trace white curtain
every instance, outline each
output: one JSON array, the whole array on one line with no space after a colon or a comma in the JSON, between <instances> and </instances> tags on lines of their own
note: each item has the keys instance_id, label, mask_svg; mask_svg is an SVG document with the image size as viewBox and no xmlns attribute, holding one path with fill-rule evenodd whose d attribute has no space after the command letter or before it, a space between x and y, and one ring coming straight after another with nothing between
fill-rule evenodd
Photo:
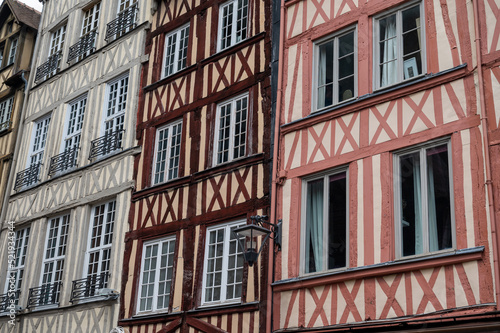
<instances>
[{"instance_id":1,"label":"white curtain","mask_svg":"<svg viewBox=\"0 0 500 333\"><path fill-rule=\"evenodd\" d=\"M306 273L319 271L323 269L323 192L323 181L316 181L308 183L308 200L306 209L307 213L306 232ZM312 259L314 262L314 270L312 269L310 263ZM311 254L311 249L314 258L310 258Z\"/></svg>"},{"instance_id":2,"label":"white curtain","mask_svg":"<svg viewBox=\"0 0 500 333\"><path fill-rule=\"evenodd\" d=\"M429 249L431 251L438 251L439 249L437 229L436 210L435 198L434 177L433 173L434 173L433 163L432 158L428 158L427 161L428 171L427 169L428 175L428 215Z\"/></svg>"},{"instance_id":3,"label":"white curtain","mask_svg":"<svg viewBox=\"0 0 500 333\"><path fill-rule=\"evenodd\" d=\"M317 108L321 108L325 106L325 94L326 86L325 88L326 78L326 61L327 55L326 57L327 51L325 45L324 45L319 48L319 56L318 79L318 87Z\"/></svg>"},{"instance_id":4,"label":"white curtain","mask_svg":"<svg viewBox=\"0 0 500 333\"><path fill-rule=\"evenodd\" d=\"M396 19L395 15L382 20L386 23L383 39L385 39L381 46L383 49L383 59L380 59L380 63L382 64L381 73L381 87L382 87L396 83L397 77L396 56L397 52L396 33Z\"/></svg>"},{"instance_id":5,"label":"white curtain","mask_svg":"<svg viewBox=\"0 0 500 333\"><path fill-rule=\"evenodd\" d=\"M422 205L421 194L422 196L421 187L421 180L420 159L414 158L413 172L414 192L414 199L415 221L415 254L423 253L423 240L422 219L421 215L422 209ZM418 155L415 156L418 157Z\"/></svg>"}]
</instances>

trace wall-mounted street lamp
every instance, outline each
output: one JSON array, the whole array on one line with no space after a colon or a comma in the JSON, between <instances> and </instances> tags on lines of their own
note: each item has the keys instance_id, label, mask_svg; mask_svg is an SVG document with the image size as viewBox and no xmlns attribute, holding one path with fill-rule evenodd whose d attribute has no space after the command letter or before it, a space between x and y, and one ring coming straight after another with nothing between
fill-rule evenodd
<instances>
[{"instance_id":1,"label":"wall-mounted street lamp","mask_svg":"<svg viewBox=\"0 0 500 333\"><path fill-rule=\"evenodd\" d=\"M233 230L237 237L239 245L242 250L244 259L248 264L249 266L253 266L253 264L257 259L265 244L268 238L272 238L280 250L281 246L281 220L278 220L278 224L275 224L268 222L268 216L262 216L258 215L250 217L250 224L248 224ZM263 238L259 249L257 251L258 239L261 235ZM269 226L270 229L265 228L264 225Z\"/></svg>"}]
</instances>

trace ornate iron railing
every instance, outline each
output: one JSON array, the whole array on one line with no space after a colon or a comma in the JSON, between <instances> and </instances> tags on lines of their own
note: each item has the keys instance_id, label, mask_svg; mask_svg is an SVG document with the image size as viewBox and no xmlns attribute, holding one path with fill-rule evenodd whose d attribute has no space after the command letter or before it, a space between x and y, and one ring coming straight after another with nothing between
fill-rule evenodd
<instances>
[{"instance_id":1,"label":"ornate iron railing","mask_svg":"<svg viewBox=\"0 0 500 333\"><path fill-rule=\"evenodd\" d=\"M67 149L62 153L57 155L51 158L48 175L51 176L58 172L66 170L73 167L77 166L77 160L79 147Z\"/></svg>"},{"instance_id":2,"label":"ornate iron railing","mask_svg":"<svg viewBox=\"0 0 500 333\"><path fill-rule=\"evenodd\" d=\"M4 122L0 124L0 132L4 131L9 129L12 123L13 122L9 120L9 121Z\"/></svg>"},{"instance_id":3,"label":"ornate iron railing","mask_svg":"<svg viewBox=\"0 0 500 333\"><path fill-rule=\"evenodd\" d=\"M35 78L35 82L37 82L45 79L50 77L50 76L54 75L58 72L60 63L60 59L62 58L62 51L58 51L49 57L47 61L38 67L36 73Z\"/></svg>"},{"instance_id":4,"label":"ornate iron railing","mask_svg":"<svg viewBox=\"0 0 500 333\"><path fill-rule=\"evenodd\" d=\"M5 293L0 295L0 313L9 311L10 308L18 304L19 297L20 295L20 291L18 290L19 291Z\"/></svg>"},{"instance_id":5,"label":"ornate iron railing","mask_svg":"<svg viewBox=\"0 0 500 333\"><path fill-rule=\"evenodd\" d=\"M123 134L124 130L120 130L108 133L101 137L91 141L91 146L89 156L89 161L98 156L103 156L108 154L119 149L121 149L122 143Z\"/></svg>"},{"instance_id":6,"label":"ornate iron railing","mask_svg":"<svg viewBox=\"0 0 500 333\"><path fill-rule=\"evenodd\" d=\"M107 24L105 39L108 43L111 40L118 38L134 28L135 28L138 9L138 5L137 3L117 14L117 18Z\"/></svg>"},{"instance_id":7,"label":"ornate iron railing","mask_svg":"<svg viewBox=\"0 0 500 333\"><path fill-rule=\"evenodd\" d=\"M27 307L28 309L34 307L46 305L57 304L59 301L60 287L61 289L62 283L60 282L50 284L46 284L39 287L29 289L29 293Z\"/></svg>"},{"instance_id":8,"label":"ornate iron railing","mask_svg":"<svg viewBox=\"0 0 500 333\"><path fill-rule=\"evenodd\" d=\"M34 164L33 164L28 168L24 170L17 173L15 183L14 190L17 191L22 188L22 187L31 185L36 183L39 181L38 177L40 169L42 164L40 163L36 163Z\"/></svg>"},{"instance_id":9,"label":"ornate iron railing","mask_svg":"<svg viewBox=\"0 0 500 333\"><path fill-rule=\"evenodd\" d=\"M109 276L109 273L103 273L99 274L90 275L85 278L72 281L72 289L70 301L71 302L95 296L99 296L98 291L99 289L106 288Z\"/></svg>"},{"instance_id":10,"label":"ornate iron railing","mask_svg":"<svg viewBox=\"0 0 500 333\"><path fill-rule=\"evenodd\" d=\"M69 53L67 63L69 63L75 59L80 60L87 56L95 50L95 45L97 30L92 30L85 35L81 37L78 42L73 45L69 48Z\"/></svg>"}]
</instances>

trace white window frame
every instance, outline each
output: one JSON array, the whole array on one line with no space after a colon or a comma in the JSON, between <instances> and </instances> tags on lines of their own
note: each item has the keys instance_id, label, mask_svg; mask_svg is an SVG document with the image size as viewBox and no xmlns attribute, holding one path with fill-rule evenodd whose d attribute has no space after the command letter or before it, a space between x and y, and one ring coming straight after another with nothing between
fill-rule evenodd
<instances>
[{"instance_id":1,"label":"white window frame","mask_svg":"<svg viewBox=\"0 0 500 333\"><path fill-rule=\"evenodd\" d=\"M349 171L348 167L335 168L336 169L306 177L302 181L301 219L301 235L300 250L301 254L300 267L300 271L301 275L312 275L329 271L340 271L349 268L349 194ZM330 241L329 238L328 225L329 217L328 212L329 208L328 203L329 193L329 177L339 175L345 173L346 190L345 194L346 208L346 219L345 223L346 233L345 237L346 241L346 247L345 266L329 269L327 260L328 256L328 245ZM323 267L313 272L306 272L306 261L307 211L308 187L308 183L319 180L323 178L323 228L322 241L324 245L322 250Z\"/></svg>"},{"instance_id":2,"label":"white window frame","mask_svg":"<svg viewBox=\"0 0 500 333\"><path fill-rule=\"evenodd\" d=\"M165 35L165 43L163 60L162 77L164 78L172 75L182 70L187 67L187 59L189 43L190 25L189 23ZM173 48L173 52L170 53L170 58L173 58L169 66L167 66L167 61L169 57L168 51ZM172 48L172 43L169 43L169 39L175 37L175 42ZM179 65L179 60L182 60L183 65ZM166 70L171 66L172 69L169 71ZM181 48L181 44L185 44L186 45ZM184 38L182 39L182 35ZM182 59L180 58L182 55Z\"/></svg>"},{"instance_id":3,"label":"white window frame","mask_svg":"<svg viewBox=\"0 0 500 333\"><path fill-rule=\"evenodd\" d=\"M87 104L87 94L85 94L72 101L68 104L66 117L64 125L63 136L60 151L62 153L67 149L76 148L80 148L81 138Z\"/></svg>"},{"instance_id":4,"label":"white window frame","mask_svg":"<svg viewBox=\"0 0 500 333\"><path fill-rule=\"evenodd\" d=\"M181 119L161 127L157 129L156 133L153 165L152 184L155 185L170 181L179 177L180 153L182 142L182 130L183 124ZM166 148L164 150L166 155L162 162L158 161L159 155L161 133L165 133L166 130L168 132L166 139L164 138ZM173 135L174 128L176 131L175 138ZM156 180L157 176L163 180ZM170 177L170 171L174 174ZM176 159L178 164L173 163Z\"/></svg>"},{"instance_id":5,"label":"white window frame","mask_svg":"<svg viewBox=\"0 0 500 333\"><path fill-rule=\"evenodd\" d=\"M249 25L250 21L250 0L230 0L230 1L223 3L219 8L218 32L217 43L217 48L218 52L222 51L235 45L247 39L249 35L250 29ZM222 32L225 27L223 25L223 16L224 8L231 6L233 6L231 14L232 16L230 34L230 40L229 44L223 47L222 42ZM245 30L244 36L241 36L241 40L236 39L238 33L237 28L237 19L239 10L238 5L240 1L246 1L246 15L245 19L246 21L244 30Z\"/></svg>"},{"instance_id":6,"label":"white window frame","mask_svg":"<svg viewBox=\"0 0 500 333\"><path fill-rule=\"evenodd\" d=\"M454 202L453 177L451 141L448 139L442 139L434 140L427 143L410 147L394 152L393 156L394 184L394 210L395 240L396 248L395 250L396 258L410 258L416 256L423 256L438 252L446 251L450 251L456 248L456 232ZM451 231L451 240L452 244L451 248L440 250L433 252L429 251L429 234L428 230L429 226L428 217L427 172L425 156L426 150L443 145L447 145L449 182ZM402 224L403 218L400 204L401 200L400 171L400 158L408 154L419 152L420 158L422 205L422 210L421 212L423 233L422 231L423 247L423 253L405 256L404 257L402 251L403 241Z\"/></svg>"},{"instance_id":7,"label":"white window frame","mask_svg":"<svg viewBox=\"0 0 500 333\"><path fill-rule=\"evenodd\" d=\"M128 72L106 83L105 102L103 106L103 125L101 128L101 137L112 132L123 130L125 125L125 116L127 107L129 82L129 77ZM116 91L111 89L116 85ZM112 106L109 106L111 102Z\"/></svg>"},{"instance_id":8,"label":"white window frame","mask_svg":"<svg viewBox=\"0 0 500 333\"><path fill-rule=\"evenodd\" d=\"M116 200L112 200L107 202L95 205L91 208L91 215L88 234L87 249L85 257L85 266L84 278L90 276L98 276L101 274L110 273L110 264L112 257L112 249L113 239L116 217ZM98 257L97 261L91 263L91 255L96 253ZM96 269L91 269L91 265L97 264ZM105 278L105 285L107 285L108 277L107 275ZM93 245L94 240L100 245Z\"/></svg>"},{"instance_id":9,"label":"white window frame","mask_svg":"<svg viewBox=\"0 0 500 333\"><path fill-rule=\"evenodd\" d=\"M81 36L83 36L94 30L97 30L99 26L99 22L101 11L100 12L101 2L98 2L90 8L84 11L83 16L82 27L81 32Z\"/></svg>"},{"instance_id":10,"label":"white window frame","mask_svg":"<svg viewBox=\"0 0 500 333\"><path fill-rule=\"evenodd\" d=\"M52 31L50 39L49 52L49 57L60 51L63 49L66 35L66 31L67 25L66 23L53 31Z\"/></svg>"},{"instance_id":11,"label":"white window frame","mask_svg":"<svg viewBox=\"0 0 500 333\"><path fill-rule=\"evenodd\" d=\"M243 254L242 250L238 243L237 239L231 240L231 229L232 229L246 225L246 220L241 220L233 222L209 227L206 229L205 241L204 264L203 269L203 282L201 300L202 306L212 306L226 304L241 303L241 297L231 298L227 299L227 293L229 266L229 255L236 256L241 255L242 266L238 268L238 261L235 257L235 262L236 268L232 269L236 272L238 269L242 269L242 275L241 288L243 288L243 269L244 269ZM220 300L212 301L206 301L206 288L212 288L216 285L211 286L207 286L208 280L209 249L211 244L209 243L210 237L210 232L215 232L219 230L224 230L222 262L220 292ZM236 253L229 253L231 241L236 242ZM242 295L245 293L243 289L241 291Z\"/></svg>"},{"instance_id":12,"label":"white window frame","mask_svg":"<svg viewBox=\"0 0 500 333\"><path fill-rule=\"evenodd\" d=\"M10 124L6 126L3 124L5 124L11 121L12 109L14 100L14 96L12 96L6 99L5 99L0 102L0 132L6 130L10 129Z\"/></svg>"},{"instance_id":13,"label":"white window frame","mask_svg":"<svg viewBox=\"0 0 500 333\"><path fill-rule=\"evenodd\" d=\"M165 298L168 294L168 304L172 298L172 290L175 279L174 273L175 273L176 260L175 253L177 244L175 235L157 240L148 241L143 243L143 247L141 261L139 284L137 302L137 313L143 313L166 312L169 310L169 306L160 308L158 307L159 287L159 280L161 275L160 270L162 269L166 269L165 278L162 283L170 283L170 291L161 295ZM158 245L155 265L147 268L152 268L147 272L154 274L153 281L150 281L149 286L153 288L152 295L143 297L143 288L147 288L147 285L143 287L145 272L144 273L147 248ZM141 299L152 297L151 309L147 309L141 310ZM167 253L166 266L161 267L161 249L163 246L167 246ZM173 252L169 252L168 248L173 245ZM168 278L168 270L172 272L169 280ZM171 265L169 265L169 261L171 261Z\"/></svg>"},{"instance_id":14,"label":"white window frame","mask_svg":"<svg viewBox=\"0 0 500 333\"><path fill-rule=\"evenodd\" d=\"M30 150L27 161L26 166L27 168L36 163L43 163L44 152L48 135L51 117L51 114L43 117L33 123L33 129L30 144Z\"/></svg>"},{"instance_id":15,"label":"white window frame","mask_svg":"<svg viewBox=\"0 0 500 333\"><path fill-rule=\"evenodd\" d=\"M18 41L19 37L16 36L10 40L9 52L9 56L7 65L10 65L14 63L15 61L18 45Z\"/></svg>"},{"instance_id":16,"label":"white window frame","mask_svg":"<svg viewBox=\"0 0 500 333\"><path fill-rule=\"evenodd\" d=\"M25 228L16 230L15 233L15 252L14 264L8 267L8 271L7 278L5 286L5 293L8 293L10 290L10 277L15 275L15 282L16 290L20 291L22 287L22 282L24 275L24 271L28 248L30 232L30 226ZM10 255L8 260L11 260Z\"/></svg>"},{"instance_id":17,"label":"white window frame","mask_svg":"<svg viewBox=\"0 0 500 333\"><path fill-rule=\"evenodd\" d=\"M249 119L251 107L250 102L250 97L248 93L245 93L225 101L217 105L217 109L215 123L214 143L213 166L230 162L237 159L243 158L247 155ZM220 162L218 160L219 152L218 145L220 138L221 109L228 105L231 107L229 126L230 126L228 154L228 159ZM237 102L246 98L246 105L245 130L244 134L245 142L243 145L240 141L239 147L243 147L244 152L239 156L234 157L235 137L236 127L240 125L236 123L236 106Z\"/></svg>"},{"instance_id":18,"label":"white window frame","mask_svg":"<svg viewBox=\"0 0 500 333\"><path fill-rule=\"evenodd\" d=\"M426 53L425 16L424 3L420 1L416 1L383 13L375 17L373 21L374 41L374 52L373 56L374 68L375 73L373 82L375 89L382 89L393 86L412 79L425 75L426 71ZM407 79L404 78L402 27L402 12L418 5L419 6L420 12L420 41L421 45L420 49L422 66L422 73L419 74ZM380 40L379 21L393 15L396 14L396 44L397 51L396 58L397 76L396 81L392 84L381 85L380 56Z\"/></svg>"},{"instance_id":19,"label":"white window frame","mask_svg":"<svg viewBox=\"0 0 500 333\"><path fill-rule=\"evenodd\" d=\"M50 285L60 282L62 282L62 278L64 273L65 257L68 245L67 241L69 236L70 218L70 213L62 215L56 217L50 218L47 224L47 229L45 239L45 243L43 255L42 266L39 286ZM53 255L48 255L49 245L51 239L54 243L49 247L55 250ZM55 300L54 305L60 302L60 288L57 292L57 300ZM52 228L51 226L53 221L59 220L57 227ZM45 266L51 264L54 266L48 271L46 271L47 266ZM44 276L48 276L51 280L44 282ZM50 237L52 230L56 233ZM60 265L59 269L56 265Z\"/></svg>"},{"instance_id":20,"label":"white window frame","mask_svg":"<svg viewBox=\"0 0 500 333\"><path fill-rule=\"evenodd\" d=\"M117 8L117 12L120 13L125 10L129 8L135 4L136 4L137 0L120 0L119 4Z\"/></svg>"},{"instance_id":21,"label":"white window frame","mask_svg":"<svg viewBox=\"0 0 500 333\"><path fill-rule=\"evenodd\" d=\"M357 26L353 26L338 32L325 38L320 39L314 42L314 58L313 81L313 91L312 95L313 99L313 110L315 111L328 108L351 100L357 98L358 88L358 66L357 30ZM353 33L353 44L354 66L354 71L353 75L354 79L354 89L352 97L349 98L342 101L338 101L339 79L339 39L344 36L349 35L347 34ZM319 53L320 46L329 42L333 42L334 55L333 56L334 70L332 104L322 107L318 107L318 86L320 59L320 51Z\"/></svg>"}]
</instances>

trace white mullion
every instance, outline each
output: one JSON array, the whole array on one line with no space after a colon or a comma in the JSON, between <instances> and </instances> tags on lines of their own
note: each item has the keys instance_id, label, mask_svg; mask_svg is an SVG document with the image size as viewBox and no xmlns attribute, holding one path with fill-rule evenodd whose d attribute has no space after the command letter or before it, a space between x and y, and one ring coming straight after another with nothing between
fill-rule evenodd
<instances>
[{"instance_id":1,"label":"white mullion","mask_svg":"<svg viewBox=\"0 0 500 333\"><path fill-rule=\"evenodd\" d=\"M397 61L396 59L397 67L397 72L398 82L400 82L404 81L403 57L403 41L402 14L402 10L398 10L396 13L396 32L397 54Z\"/></svg>"},{"instance_id":2,"label":"white mullion","mask_svg":"<svg viewBox=\"0 0 500 333\"><path fill-rule=\"evenodd\" d=\"M181 34L182 28L175 33L176 37L176 42L174 46L174 60L173 73L176 73L178 70L178 62L180 54Z\"/></svg>"},{"instance_id":3,"label":"white mullion","mask_svg":"<svg viewBox=\"0 0 500 333\"><path fill-rule=\"evenodd\" d=\"M324 175L323 178L323 222L322 220L323 226L323 250L323 256L322 260L323 264L322 270L324 271L328 269L327 259L328 257L328 225L325 220L328 220L328 209L327 205L328 201L329 186L328 179L328 175Z\"/></svg>"},{"instance_id":4,"label":"white mullion","mask_svg":"<svg viewBox=\"0 0 500 333\"><path fill-rule=\"evenodd\" d=\"M158 310L158 298L159 274L161 263L162 241L161 241L157 243L158 249L156 259L156 265L154 273L153 293L152 300L151 310L154 311Z\"/></svg>"},{"instance_id":5,"label":"white mullion","mask_svg":"<svg viewBox=\"0 0 500 333\"><path fill-rule=\"evenodd\" d=\"M222 263L221 285L220 287L221 291L220 298L219 302L222 302L227 301L227 282L228 264L229 250L230 226L232 225L227 225L221 230L224 230L223 247Z\"/></svg>"},{"instance_id":6,"label":"white mullion","mask_svg":"<svg viewBox=\"0 0 500 333\"><path fill-rule=\"evenodd\" d=\"M229 46L232 46L236 44L237 26L238 7L238 3L237 0L233 0L232 3L233 4L232 9L232 18L231 41L231 45Z\"/></svg>"},{"instance_id":7,"label":"white mullion","mask_svg":"<svg viewBox=\"0 0 500 333\"><path fill-rule=\"evenodd\" d=\"M231 109L229 114L230 120L229 142L228 153L228 161L226 162L232 161L234 157L234 146L235 128L236 124L235 120L236 116L236 107L237 103L236 103L239 98L236 98L231 101L230 106L231 104Z\"/></svg>"},{"instance_id":8,"label":"white mullion","mask_svg":"<svg viewBox=\"0 0 500 333\"><path fill-rule=\"evenodd\" d=\"M333 105L334 105L338 104L338 100L339 80L340 69L339 51L339 38L343 35L339 36L338 36L333 39L333 64L332 68L334 72L333 75L333 88L332 95L333 93L332 99ZM326 94L326 88L325 90L325 96Z\"/></svg>"},{"instance_id":9,"label":"white mullion","mask_svg":"<svg viewBox=\"0 0 500 333\"><path fill-rule=\"evenodd\" d=\"M428 206L428 194L427 181L428 177L427 170L427 164L426 157L427 147L425 147L420 149L420 156L421 188L421 202L422 216L421 220L423 231L423 253L428 253L430 249L429 245L429 241Z\"/></svg>"}]
</instances>

